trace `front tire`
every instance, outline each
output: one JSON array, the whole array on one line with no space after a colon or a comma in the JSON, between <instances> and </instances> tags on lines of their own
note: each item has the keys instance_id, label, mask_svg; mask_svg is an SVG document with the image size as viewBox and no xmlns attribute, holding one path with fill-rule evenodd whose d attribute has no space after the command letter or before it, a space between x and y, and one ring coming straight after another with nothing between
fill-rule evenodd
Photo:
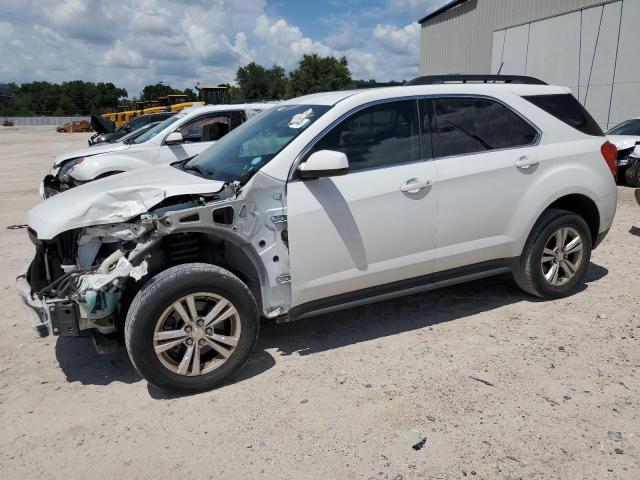
<instances>
[{"instance_id":1,"label":"front tire","mask_svg":"<svg viewBox=\"0 0 640 480\"><path fill-rule=\"evenodd\" d=\"M589 263L592 247L591 233L584 219L575 213L557 209L547 209L541 216L532 230L517 264L513 270L514 279L521 289L530 294L546 299L561 298L575 293L581 282Z\"/></svg>"},{"instance_id":2,"label":"front tire","mask_svg":"<svg viewBox=\"0 0 640 480\"><path fill-rule=\"evenodd\" d=\"M128 353L135 368L150 383L164 389L187 392L205 391L218 386L244 365L256 343L259 331L259 317L255 299L246 285L237 277L225 269L210 264L192 263L172 267L155 276L137 293L129 309L125 323L125 342Z\"/></svg>"}]
</instances>

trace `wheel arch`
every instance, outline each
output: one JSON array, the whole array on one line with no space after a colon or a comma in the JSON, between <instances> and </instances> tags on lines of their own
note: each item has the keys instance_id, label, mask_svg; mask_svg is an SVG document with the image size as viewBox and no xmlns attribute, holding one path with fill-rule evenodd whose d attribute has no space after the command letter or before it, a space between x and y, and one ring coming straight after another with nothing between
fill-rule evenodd
<instances>
[{"instance_id":1,"label":"wheel arch","mask_svg":"<svg viewBox=\"0 0 640 480\"><path fill-rule=\"evenodd\" d=\"M254 297L259 311L263 311L261 285L264 285L264 277L267 273L260 269L261 262L255 260L245 248L228 239L214 233L198 231L177 231L166 235L150 249L146 252L148 256L148 274L139 281L130 280L123 295L120 310L120 320L124 321L129 307L135 296L152 278L167 269L177 265L193 263L205 263L217 266L225 269L232 273L247 285Z\"/></svg>"},{"instance_id":2,"label":"wheel arch","mask_svg":"<svg viewBox=\"0 0 640 480\"><path fill-rule=\"evenodd\" d=\"M577 193L565 195L557 199L545 208L545 211L552 208L566 210L575 213L584 219L588 226L591 235L592 245L594 245L598 236L600 225L600 213L596 204L592 199L585 195Z\"/></svg>"}]
</instances>

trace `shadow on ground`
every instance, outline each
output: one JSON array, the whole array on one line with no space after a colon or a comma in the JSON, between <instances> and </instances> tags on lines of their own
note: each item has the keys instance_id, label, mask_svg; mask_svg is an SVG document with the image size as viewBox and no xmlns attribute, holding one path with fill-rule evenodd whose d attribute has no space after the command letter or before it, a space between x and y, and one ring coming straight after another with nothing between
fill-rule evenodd
<instances>
[{"instance_id":1,"label":"shadow on ground","mask_svg":"<svg viewBox=\"0 0 640 480\"><path fill-rule=\"evenodd\" d=\"M635 226L632 226L629 231L632 235L640 237L640 228Z\"/></svg>"},{"instance_id":2,"label":"shadow on ground","mask_svg":"<svg viewBox=\"0 0 640 480\"><path fill-rule=\"evenodd\" d=\"M277 324L271 321L262 321L259 344L247 363L228 383L237 383L261 374L275 365L275 359L265 350L274 348L282 355L289 355L296 352L302 355L307 355L451 321L521 301L536 302L541 301L522 292L515 284L510 275L503 275L420 294L413 295L285 324ZM58 361L69 382L78 381L86 385L107 385L114 382L135 383L142 380L131 363L124 347L109 355L97 355L91 339L59 337L55 348ZM608 274L608 270L596 264L590 263L581 290L587 289L589 283L599 280ZM169 399L183 396L170 393L148 385L150 397L157 399Z\"/></svg>"},{"instance_id":3,"label":"shadow on ground","mask_svg":"<svg viewBox=\"0 0 640 480\"><path fill-rule=\"evenodd\" d=\"M306 319L287 324L276 324L272 322L263 322L258 348L263 349L276 348L281 355L289 355L295 352L301 355L311 354L409 331L459 319L507 305L523 301L532 302L543 301L522 292L516 285L510 274L499 276L387 301ZM588 284L602 278L608 274L608 270L591 262L580 290L588 289Z\"/></svg>"}]
</instances>

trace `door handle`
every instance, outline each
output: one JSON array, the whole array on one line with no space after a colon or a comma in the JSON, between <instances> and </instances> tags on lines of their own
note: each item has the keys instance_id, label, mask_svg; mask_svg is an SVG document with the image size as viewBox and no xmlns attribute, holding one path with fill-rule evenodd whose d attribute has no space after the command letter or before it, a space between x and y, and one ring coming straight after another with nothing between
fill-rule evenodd
<instances>
[{"instance_id":1,"label":"door handle","mask_svg":"<svg viewBox=\"0 0 640 480\"><path fill-rule=\"evenodd\" d=\"M400 191L407 193L416 193L423 189L431 187L431 181L429 180L410 179L407 182L400 186Z\"/></svg>"},{"instance_id":2,"label":"door handle","mask_svg":"<svg viewBox=\"0 0 640 480\"><path fill-rule=\"evenodd\" d=\"M516 167L524 169L526 169L530 167L535 166L539 164L539 160L537 158L528 156L525 155L518 158L518 159L515 163Z\"/></svg>"}]
</instances>

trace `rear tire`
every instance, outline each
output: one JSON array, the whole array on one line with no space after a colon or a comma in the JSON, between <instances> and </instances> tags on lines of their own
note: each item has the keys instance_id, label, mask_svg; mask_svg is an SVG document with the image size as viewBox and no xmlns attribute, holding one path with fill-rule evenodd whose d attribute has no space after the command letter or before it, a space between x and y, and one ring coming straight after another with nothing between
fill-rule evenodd
<instances>
[{"instance_id":1,"label":"rear tire","mask_svg":"<svg viewBox=\"0 0 640 480\"><path fill-rule=\"evenodd\" d=\"M584 219L575 213L558 209L547 209L541 216L533 227L522 253L513 271L514 278L519 287L527 293L546 299L553 299L567 296L576 292L588 267L593 242L589 228Z\"/></svg>"},{"instance_id":2,"label":"rear tire","mask_svg":"<svg viewBox=\"0 0 640 480\"><path fill-rule=\"evenodd\" d=\"M199 263L192 263L171 267L152 278L136 295L127 314L124 332L126 348L136 370L150 383L164 389L187 392L205 391L218 386L244 365L256 343L259 331L259 314L254 297L244 283L230 272L214 265Z\"/></svg>"},{"instance_id":3,"label":"rear tire","mask_svg":"<svg viewBox=\"0 0 640 480\"><path fill-rule=\"evenodd\" d=\"M625 172L625 179L628 186L635 187L640 187L640 161L636 161L635 163L627 168Z\"/></svg>"}]
</instances>

